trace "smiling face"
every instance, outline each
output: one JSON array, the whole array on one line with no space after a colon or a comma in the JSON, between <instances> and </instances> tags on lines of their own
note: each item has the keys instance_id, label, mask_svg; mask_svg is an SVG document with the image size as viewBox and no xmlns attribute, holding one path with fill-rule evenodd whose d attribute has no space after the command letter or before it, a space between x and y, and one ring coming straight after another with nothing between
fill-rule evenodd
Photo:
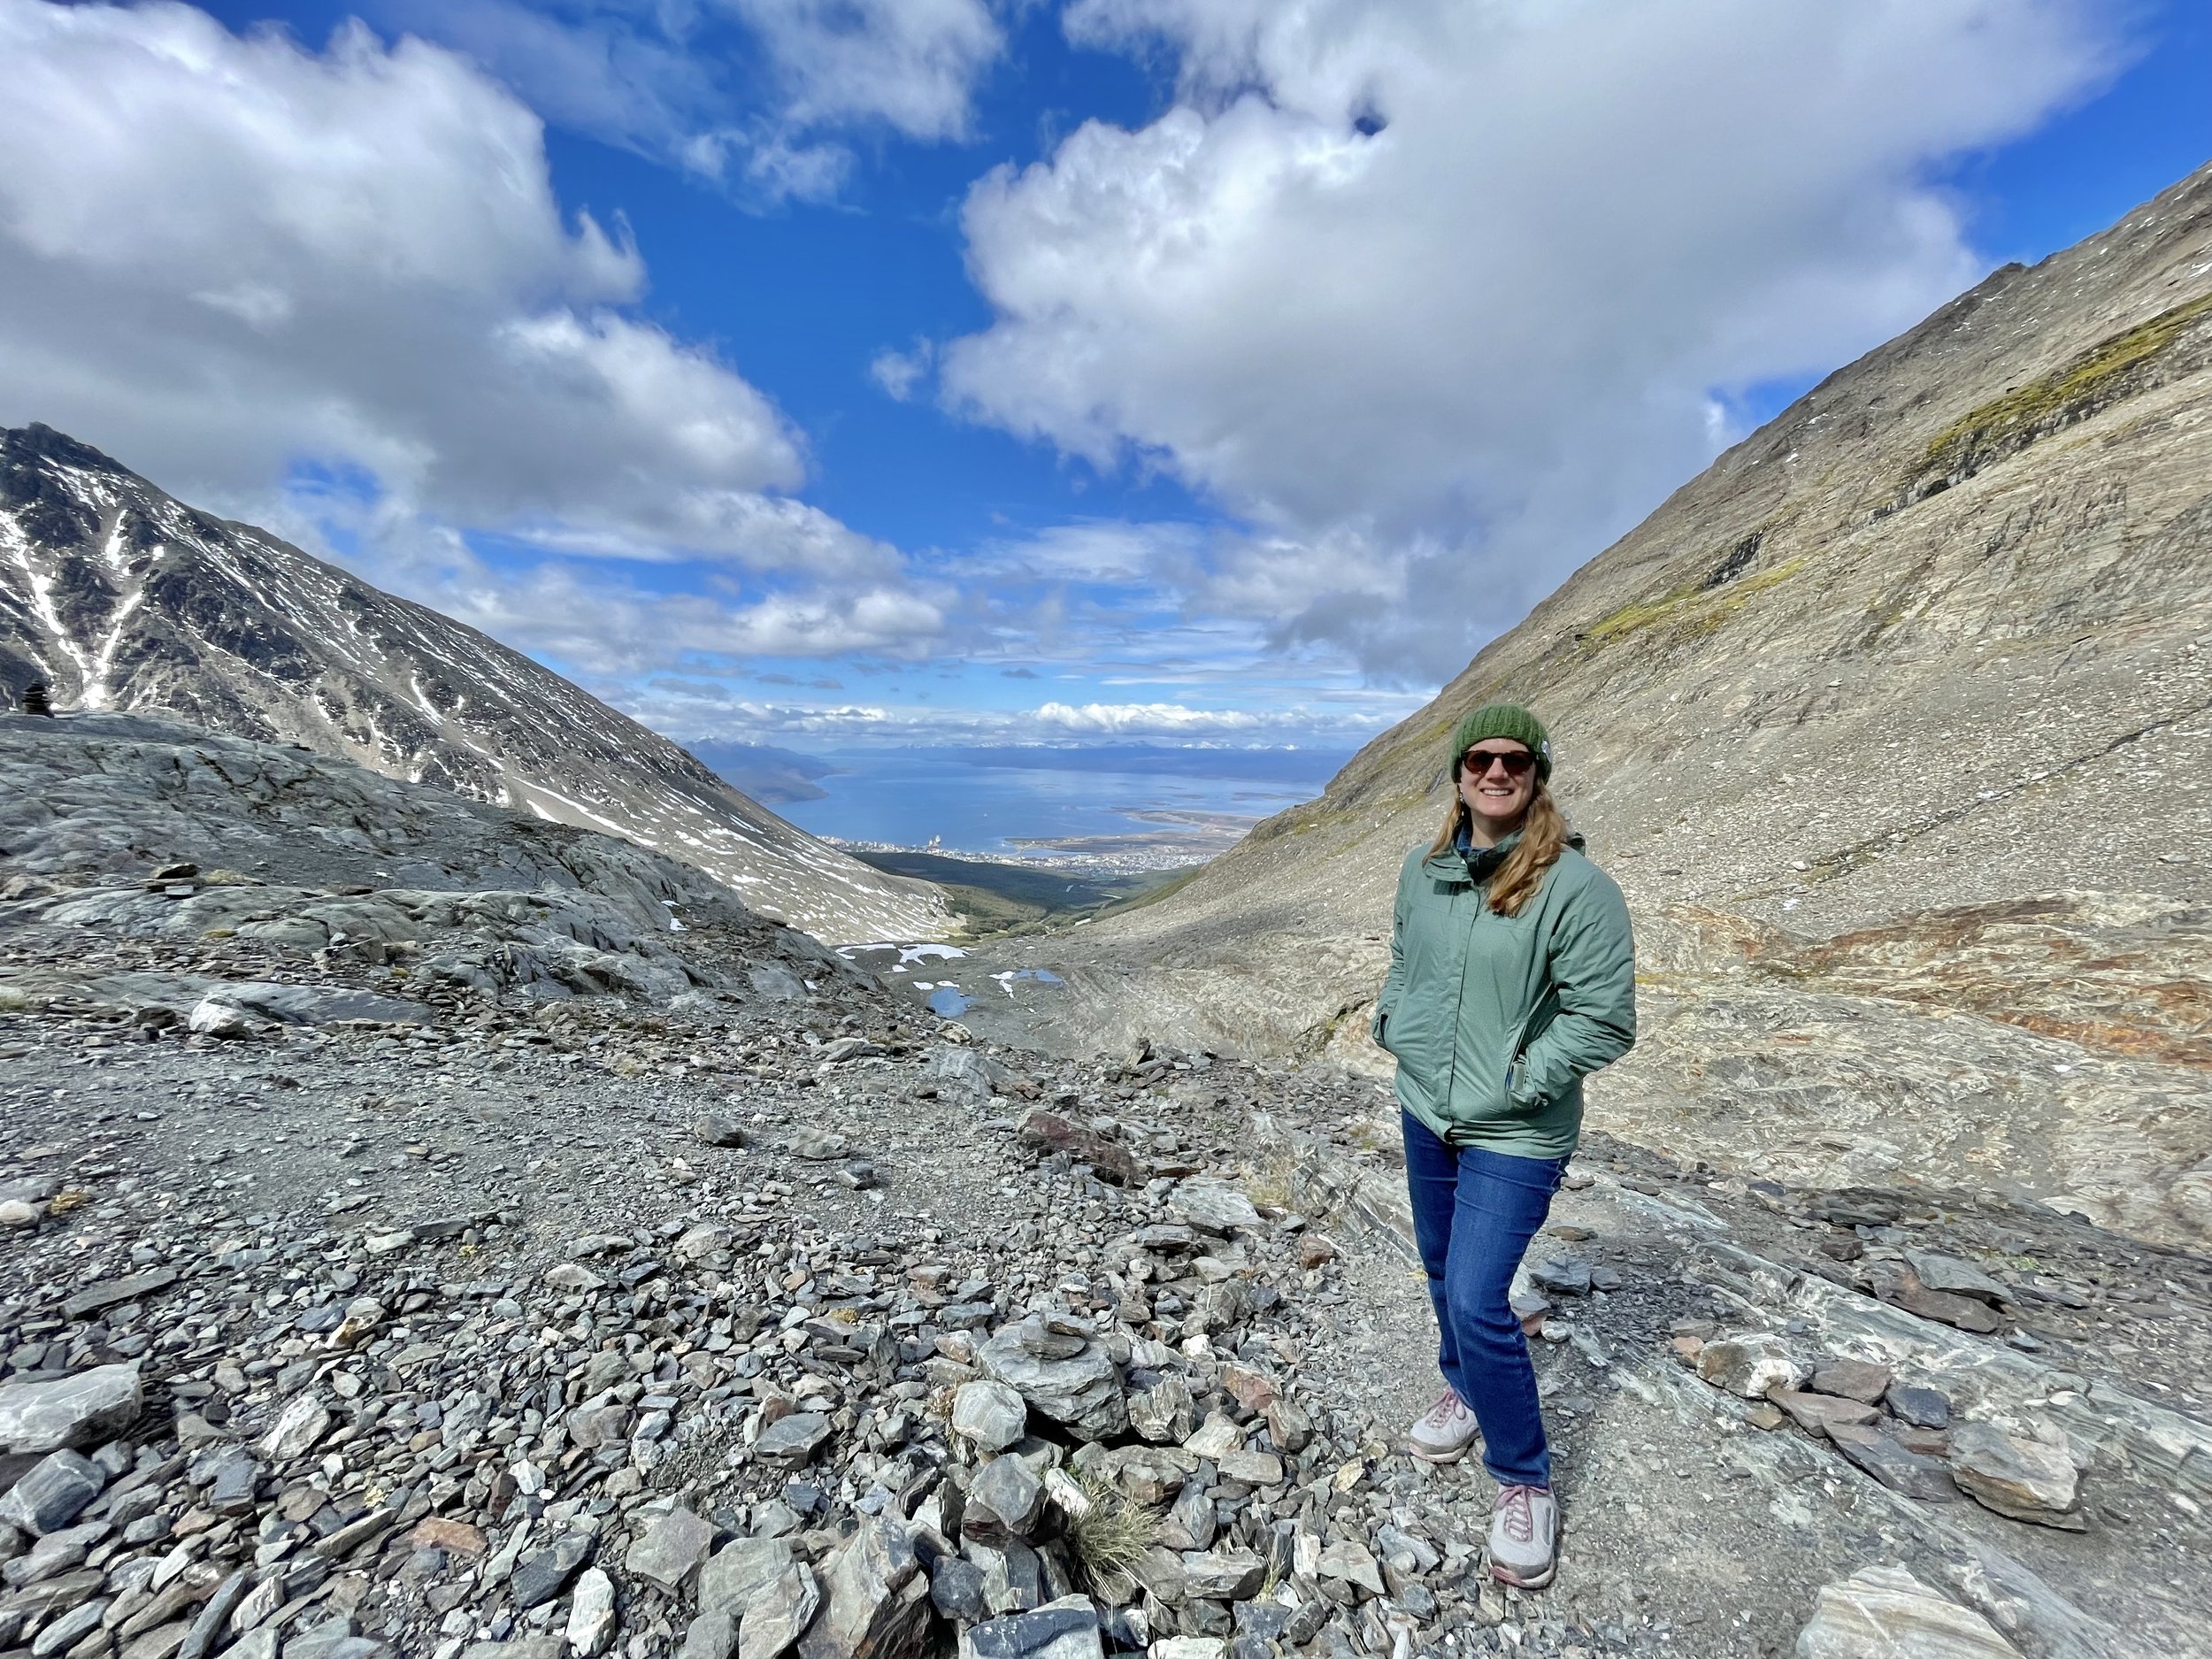
<instances>
[{"instance_id":1,"label":"smiling face","mask_svg":"<svg viewBox=\"0 0 2212 1659\"><path fill-rule=\"evenodd\" d=\"M1525 745L1507 738L1486 738L1471 746L1462 758L1459 783L1460 796L1473 817L1470 828L1477 842L1490 845L1518 827L1533 796L1537 783L1534 755Z\"/></svg>"}]
</instances>

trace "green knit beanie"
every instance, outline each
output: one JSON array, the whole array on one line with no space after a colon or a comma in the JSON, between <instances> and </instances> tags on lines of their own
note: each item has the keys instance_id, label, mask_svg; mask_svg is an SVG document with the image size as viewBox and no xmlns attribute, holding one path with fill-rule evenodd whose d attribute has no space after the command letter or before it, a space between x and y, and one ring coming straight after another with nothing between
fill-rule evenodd
<instances>
[{"instance_id":1,"label":"green knit beanie","mask_svg":"<svg viewBox=\"0 0 2212 1659\"><path fill-rule=\"evenodd\" d=\"M1554 757L1546 727L1531 710L1515 703L1494 703L1474 710L1461 718L1453 733L1449 761L1451 773L1455 781L1460 774L1462 757L1471 745L1486 739L1502 738L1521 742L1537 757L1536 772L1539 781L1549 780Z\"/></svg>"}]
</instances>

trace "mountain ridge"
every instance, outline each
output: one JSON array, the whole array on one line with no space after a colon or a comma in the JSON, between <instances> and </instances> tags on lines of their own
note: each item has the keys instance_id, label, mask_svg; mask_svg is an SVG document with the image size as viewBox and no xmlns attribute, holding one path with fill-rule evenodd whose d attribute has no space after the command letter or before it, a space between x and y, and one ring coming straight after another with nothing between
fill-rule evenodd
<instances>
[{"instance_id":1,"label":"mountain ridge","mask_svg":"<svg viewBox=\"0 0 2212 1659\"><path fill-rule=\"evenodd\" d=\"M1425 708L1364 747L1316 800L1272 818L1173 895L1020 955L1069 979L1073 994L1033 1013L1068 1044L1163 1035L1235 1052L1387 1069L1364 1028L1385 967L1391 887L1405 849L1431 836L1449 799L1444 743L1460 713L1495 695L1532 703L1555 733L1561 801L1632 901L1645 971L1646 1041L1596 1086L1599 1120L1630 1140L1817 1186L1867 1179L1869 1157L2001 1182L2148 1233L2212 1232L2212 1128L2204 1054L2212 1001L2186 983L2186 953L2212 948L2212 167L2205 167L2086 242L2031 267L2007 267L1824 381L1713 463L1480 653Z\"/></svg>"},{"instance_id":2,"label":"mountain ridge","mask_svg":"<svg viewBox=\"0 0 2212 1659\"><path fill-rule=\"evenodd\" d=\"M704 869L763 912L841 943L885 935L933 937L949 926L943 902L926 885L879 873L788 825L723 780L694 756L511 648L428 608L391 595L250 525L219 519L180 502L89 445L39 425L0 431L0 679L15 690L42 679L63 706L171 713L193 723L261 740L295 741L397 777L626 838Z\"/></svg>"}]
</instances>

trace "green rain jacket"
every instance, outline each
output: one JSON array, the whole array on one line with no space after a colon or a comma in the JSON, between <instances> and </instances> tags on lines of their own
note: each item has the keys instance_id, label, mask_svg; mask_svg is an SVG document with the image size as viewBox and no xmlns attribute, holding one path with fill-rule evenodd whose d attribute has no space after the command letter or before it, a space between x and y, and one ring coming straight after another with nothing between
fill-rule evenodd
<instances>
[{"instance_id":1,"label":"green rain jacket","mask_svg":"<svg viewBox=\"0 0 2212 1659\"><path fill-rule=\"evenodd\" d=\"M1417 1118L1448 1143L1523 1156L1563 1157L1575 1150L1583 1114L1582 1079L1627 1053L1635 1040L1633 948L1629 912L1617 886L1571 845L1517 918L1494 913L1455 849L1432 857L1417 848L1405 859L1396 894L1389 970L1371 1027L1375 1041L1397 1058L1396 1098Z\"/></svg>"}]
</instances>

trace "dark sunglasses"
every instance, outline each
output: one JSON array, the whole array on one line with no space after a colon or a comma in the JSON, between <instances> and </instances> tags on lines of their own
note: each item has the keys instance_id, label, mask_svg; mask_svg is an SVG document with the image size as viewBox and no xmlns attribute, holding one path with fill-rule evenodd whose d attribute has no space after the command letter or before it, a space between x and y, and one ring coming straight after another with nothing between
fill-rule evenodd
<instances>
[{"instance_id":1,"label":"dark sunglasses","mask_svg":"<svg viewBox=\"0 0 2212 1659\"><path fill-rule=\"evenodd\" d=\"M1470 750L1461 757L1461 769L1479 778L1486 775L1493 764L1502 764L1509 777L1517 779L1528 773L1536 764L1536 756L1525 750L1507 752Z\"/></svg>"}]
</instances>

